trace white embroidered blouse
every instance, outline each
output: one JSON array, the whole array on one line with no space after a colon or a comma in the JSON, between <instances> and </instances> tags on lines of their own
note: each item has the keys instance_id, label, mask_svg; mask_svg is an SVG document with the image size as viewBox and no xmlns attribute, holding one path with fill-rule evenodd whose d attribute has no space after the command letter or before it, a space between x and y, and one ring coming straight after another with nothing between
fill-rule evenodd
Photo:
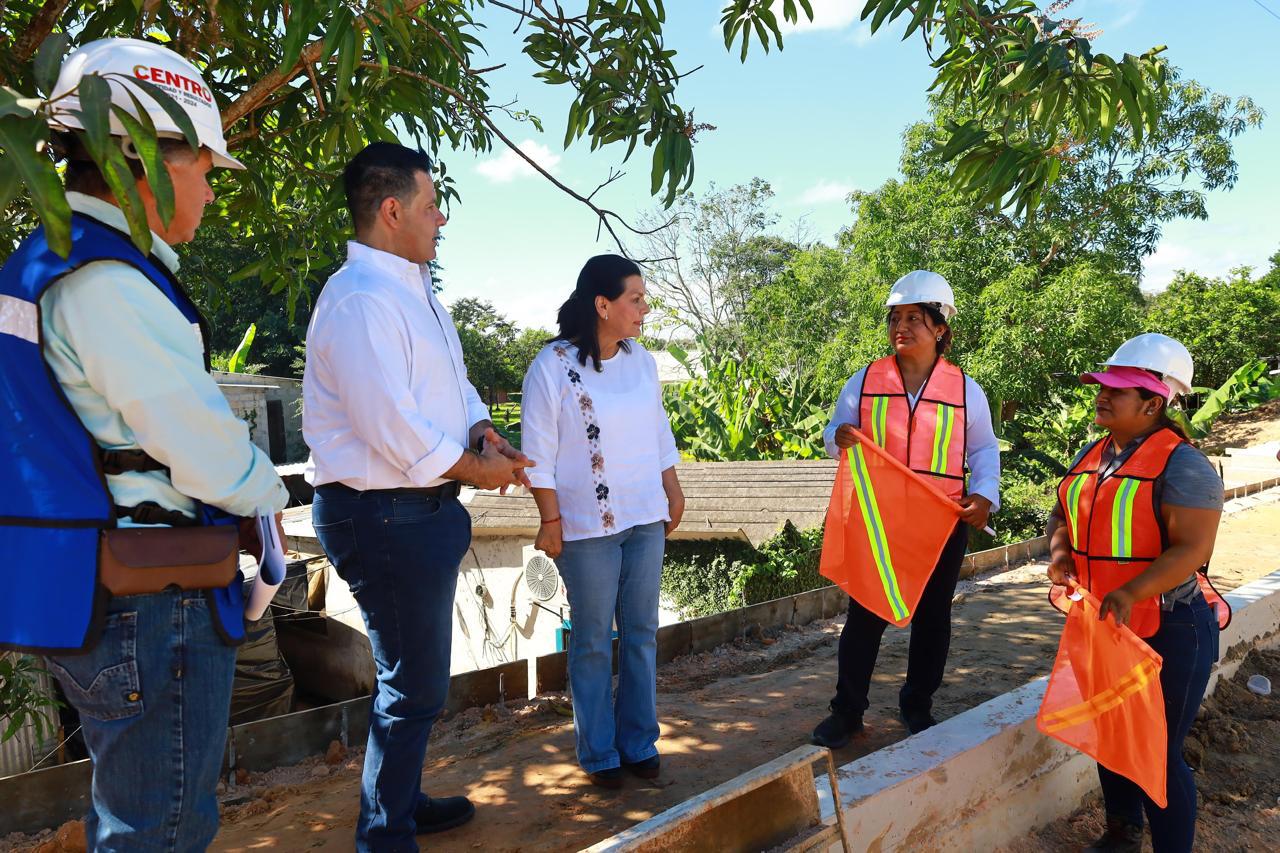
<instances>
[{"instance_id":1,"label":"white embroidered blouse","mask_svg":"<svg viewBox=\"0 0 1280 853\"><path fill-rule=\"evenodd\" d=\"M629 352L620 350L614 357L602 361L602 371L578 363L576 346L560 340L548 345L536 356L524 380L521 413L521 450L538 464L528 471L533 487L556 489L562 521L563 538L568 541L612 535L636 526L670 519L661 474L680 460L662 400L655 362L651 354L632 339Z\"/></svg>"}]
</instances>

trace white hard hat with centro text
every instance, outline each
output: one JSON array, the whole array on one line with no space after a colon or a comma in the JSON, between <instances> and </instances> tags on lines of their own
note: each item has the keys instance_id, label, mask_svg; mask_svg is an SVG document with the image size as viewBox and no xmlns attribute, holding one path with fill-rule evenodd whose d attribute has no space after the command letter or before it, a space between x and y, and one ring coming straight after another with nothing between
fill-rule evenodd
<instances>
[{"instance_id":1,"label":"white hard hat with centro text","mask_svg":"<svg viewBox=\"0 0 1280 853\"><path fill-rule=\"evenodd\" d=\"M62 96L76 89L83 77L92 74L101 75L111 88L112 103L130 114L138 113L131 93L145 109L160 137L182 138L182 131L165 110L140 87L129 84L123 78L138 79L158 86L186 112L195 128L200 145L209 149L215 166L242 170L244 165L229 154L222 130L221 118L213 93L196 67L180 55L160 45L135 39L109 38L91 42L74 51L64 59L52 96L55 101L49 123L56 129L84 129L80 119L72 112L81 110L77 95ZM127 131L116 116L111 114L111 134L126 137Z\"/></svg>"},{"instance_id":2,"label":"white hard hat with centro text","mask_svg":"<svg viewBox=\"0 0 1280 853\"><path fill-rule=\"evenodd\" d=\"M915 270L904 275L895 282L885 303L887 307L910 304L926 304L938 310L948 322L957 314L953 292L947 280L939 274L923 270Z\"/></svg>"}]
</instances>

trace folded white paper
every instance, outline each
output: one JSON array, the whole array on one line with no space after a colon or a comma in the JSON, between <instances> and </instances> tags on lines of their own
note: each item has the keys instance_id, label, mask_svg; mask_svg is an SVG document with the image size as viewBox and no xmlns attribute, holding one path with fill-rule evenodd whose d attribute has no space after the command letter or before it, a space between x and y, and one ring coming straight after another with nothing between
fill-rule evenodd
<instances>
[{"instance_id":1,"label":"folded white paper","mask_svg":"<svg viewBox=\"0 0 1280 853\"><path fill-rule=\"evenodd\" d=\"M263 552L245 609L245 615L248 620L255 621L261 618L285 578L285 562L283 546L275 520L273 516L258 516L255 521L263 548Z\"/></svg>"}]
</instances>

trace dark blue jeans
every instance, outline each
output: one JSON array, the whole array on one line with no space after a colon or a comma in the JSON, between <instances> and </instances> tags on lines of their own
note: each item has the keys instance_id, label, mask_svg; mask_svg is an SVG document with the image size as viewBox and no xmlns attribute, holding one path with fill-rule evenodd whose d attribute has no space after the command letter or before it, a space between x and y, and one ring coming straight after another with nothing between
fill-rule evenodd
<instances>
[{"instance_id":1,"label":"dark blue jeans","mask_svg":"<svg viewBox=\"0 0 1280 853\"><path fill-rule=\"evenodd\" d=\"M1175 605L1174 610L1163 613L1160 630L1146 642L1162 657L1161 684L1164 696L1168 738L1167 767L1167 807L1161 810L1135 783L1099 765L1098 769L1107 817L1142 827L1144 810L1149 823L1154 853L1188 853L1192 850L1197 812L1197 794L1192 772L1183 759L1183 743L1194 721L1205 692L1212 667L1219 654L1219 630L1214 611L1201 595L1191 602Z\"/></svg>"},{"instance_id":2,"label":"dark blue jeans","mask_svg":"<svg viewBox=\"0 0 1280 853\"><path fill-rule=\"evenodd\" d=\"M89 850L143 850L202 851L209 845L218 830L219 812L215 794L225 746L236 651L217 636L209 606L202 592L170 592L114 598L109 606L105 632L100 642L88 654L48 658L48 667L79 714L85 740L93 762L92 800L85 826Z\"/></svg>"},{"instance_id":3,"label":"dark blue jeans","mask_svg":"<svg viewBox=\"0 0 1280 853\"><path fill-rule=\"evenodd\" d=\"M417 851L414 810L428 798L419 791L430 729L444 705L449 688L453 607L459 564L471 542L470 514L455 498L439 498L393 490L358 492L336 483L318 487L312 508L315 533L339 576L347 583L362 612L377 673L364 766L356 844L359 851Z\"/></svg>"}]
</instances>

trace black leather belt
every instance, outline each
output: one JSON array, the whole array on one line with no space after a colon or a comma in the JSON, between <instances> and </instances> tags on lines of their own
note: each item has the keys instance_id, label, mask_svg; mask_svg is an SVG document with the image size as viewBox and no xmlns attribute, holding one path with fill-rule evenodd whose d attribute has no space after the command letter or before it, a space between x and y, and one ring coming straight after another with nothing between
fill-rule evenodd
<instances>
[{"instance_id":1,"label":"black leather belt","mask_svg":"<svg viewBox=\"0 0 1280 853\"><path fill-rule=\"evenodd\" d=\"M342 483L329 483L317 487L317 491L329 490L357 494L374 493L396 495L434 497L442 499L455 499L459 496L462 484L457 481L451 481L434 487L375 489L362 492Z\"/></svg>"},{"instance_id":2,"label":"black leather belt","mask_svg":"<svg viewBox=\"0 0 1280 853\"><path fill-rule=\"evenodd\" d=\"M446 483L432 487L391 489L382 491L389 492L393 494L418 495L441 498L442 499L457 498L461 490L461 484L457 481L450 481Z\"/></svg>"}]
</instances>

